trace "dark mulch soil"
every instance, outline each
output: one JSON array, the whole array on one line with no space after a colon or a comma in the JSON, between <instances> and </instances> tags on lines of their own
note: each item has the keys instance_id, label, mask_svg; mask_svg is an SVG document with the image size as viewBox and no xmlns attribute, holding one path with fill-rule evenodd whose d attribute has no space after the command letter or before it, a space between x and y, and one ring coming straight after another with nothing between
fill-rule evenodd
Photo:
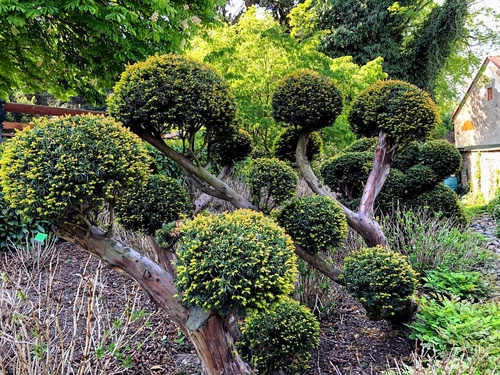
<instances>
[{"instance_id":1,"label":"dark mulch soil","mask_svg":"<svg viewBox=\"0 0 500 375\"><path fill-rule=\"evenodd\" d=\"M379 374L389 367L394 367L395 361L409 362L415 344L407 336L407 332L384 321L374 322L367 319L362 307L346 295L341 295L332 315L322 318L320 347L314 351L307 374L313 375L334 374ZM200 374L194 349L189 342L178 335L178 330L165 313L159 311L147 295L143 294L140 299L142 307L153 314L151 327L145 330L141 338L147 337L152 331L154 327L158 327L152 338L141 347L134 357L132 370L122 373L127 374ZM67 243L60 243L58 247L60 258L60 269L55 279L54 286L56 294L61 293L64 307L60 314L68 315L60 318L72 319L71 309L75 291L80 281L88 256L82 251ZM124 285L134 283L114 271L106 269L103 272L104 293L103 297L111 310L122 311L124 304ZM7 258L0 257L0 271L15 266L14 254L10 254ZM99 262L92 259L89 268L95 268Z\"/></svg>"}]
</instances>

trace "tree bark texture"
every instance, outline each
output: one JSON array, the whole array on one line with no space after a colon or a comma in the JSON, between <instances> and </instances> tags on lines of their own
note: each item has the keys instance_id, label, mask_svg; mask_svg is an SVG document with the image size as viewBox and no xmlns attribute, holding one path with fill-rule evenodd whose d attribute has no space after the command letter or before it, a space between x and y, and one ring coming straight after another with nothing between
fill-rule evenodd
<instances>
[{"instance_id":1,"label":"tree bark texture","mask_svg":"<svg viewBox=\"0 0 500 375\"><path fill-rule=\"evenodd\" d=\"M110 268L138 282L141 286L162 309L168 313L170 318L175 321L183 332L193 343L201 362L204 374L209 375L250 375L251 371L249 366L242 360L235 348L233 338L225 329L223 320L218 315L207 312L200 313L200 309L184 307L176 297L177 291L173 282L173 276L153 261L121 242L107 236L100 228L92 227L88 236L86 229L65 223L56 226L59 236L76 245L90 254L101 260ZM197 320L196 324L187 324L192 320Z\"/></svg>"}]
</instances>

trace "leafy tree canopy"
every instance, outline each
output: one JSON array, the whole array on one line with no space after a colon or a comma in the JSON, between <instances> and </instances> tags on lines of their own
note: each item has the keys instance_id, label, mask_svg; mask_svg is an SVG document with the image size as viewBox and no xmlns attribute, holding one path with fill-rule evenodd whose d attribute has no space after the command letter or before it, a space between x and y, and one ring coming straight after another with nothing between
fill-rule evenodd
<instances>
[{"instance_id":1,"label":"leafy tree canopy","mask_svg":"<svg viewBox=\"0 0 500 375\"><path fill-rule=\"evenodd\" d=\"M30 92L47 90L59 96L70 94L83 96L91 102L103 102L107 89L111 88L125 64L139 60L156 53L179 51L198 23L211 20L215 13L216 0L205 0L173 1L158 0L139 2L120 0L97 1L63 0L37 0L29 1L3 0L0 5L0 97L7 97L14 88Z\"/></svg>"},{"instance_id":2,"label":"leafy tree canopy","mask_svg":"<svg viewBox=\"0 0 500 375\"><path fill-rule=\"evenodd\" d=\"M240 19L237 24L208 30L193 39L188 55L210 64L224 76L235 94L239 109L237 117L239 121L252 136L255 143L270 152L275 137L282 131L272 118L271 98L279 79L297 69L309 69L332 79L343 95L347 103L363 89L378 80L386 77L382 70L382 59L376 59L361 66L356 65L350 57L332 59L317 51L315 42L301 43L292 37L266 12L259 12L254 8L250 8ZM352 143L353 138L344 119L339 119L336 124L337 131L333 135L339 137L351 136L344 144Z\"/></svg>"}]
</instances>

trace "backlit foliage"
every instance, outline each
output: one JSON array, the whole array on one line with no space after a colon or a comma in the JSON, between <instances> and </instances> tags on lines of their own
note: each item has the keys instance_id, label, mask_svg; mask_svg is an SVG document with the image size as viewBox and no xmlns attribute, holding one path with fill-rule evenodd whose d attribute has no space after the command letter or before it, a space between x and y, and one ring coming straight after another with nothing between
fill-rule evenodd
<instances>
[{"instance_id":1,"label":"backlit foliage","mask_svg":"<svg viewBox=\"0 0 500 375\"><path fill-rule=\"evenodd\" d=\"M231 311L241 312L248 308L263 309L269 304L280 300L292 291L297 271L296 266L296 258L291 238L270 218L251 210L238 210L232 213L225 213L218 215L201 215L189 221L184 222L180 228L180 241L177 251L178 259L175 265L177 276L176 281L182 301L186 304L214 310L223 315Z\"/></svg>"}]
</instances>

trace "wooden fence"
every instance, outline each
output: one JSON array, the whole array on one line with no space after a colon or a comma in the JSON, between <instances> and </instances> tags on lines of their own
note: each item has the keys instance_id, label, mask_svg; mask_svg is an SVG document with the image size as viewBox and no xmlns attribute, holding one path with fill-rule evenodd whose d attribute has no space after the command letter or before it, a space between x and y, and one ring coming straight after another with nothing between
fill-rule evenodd
<instances>
[{"instance_id":1,"label":"wooden fence","mask_svg":"<svg viewBox=\"0 0 500 375\"><path fill-rule=\"evenodd\" d=\"M0 128L1 136L8 137L15 135L14 129L19 129L21 130L30 125L29 123L15 122L9 122L5 121L6 115L7 112L27 114L35 115L56 116L70 115L70 116L86 114L97 114L106 115L106 112L100 111L54 107L27 104L11 103L0 99Z\"/></svg>"}]
</instances>

